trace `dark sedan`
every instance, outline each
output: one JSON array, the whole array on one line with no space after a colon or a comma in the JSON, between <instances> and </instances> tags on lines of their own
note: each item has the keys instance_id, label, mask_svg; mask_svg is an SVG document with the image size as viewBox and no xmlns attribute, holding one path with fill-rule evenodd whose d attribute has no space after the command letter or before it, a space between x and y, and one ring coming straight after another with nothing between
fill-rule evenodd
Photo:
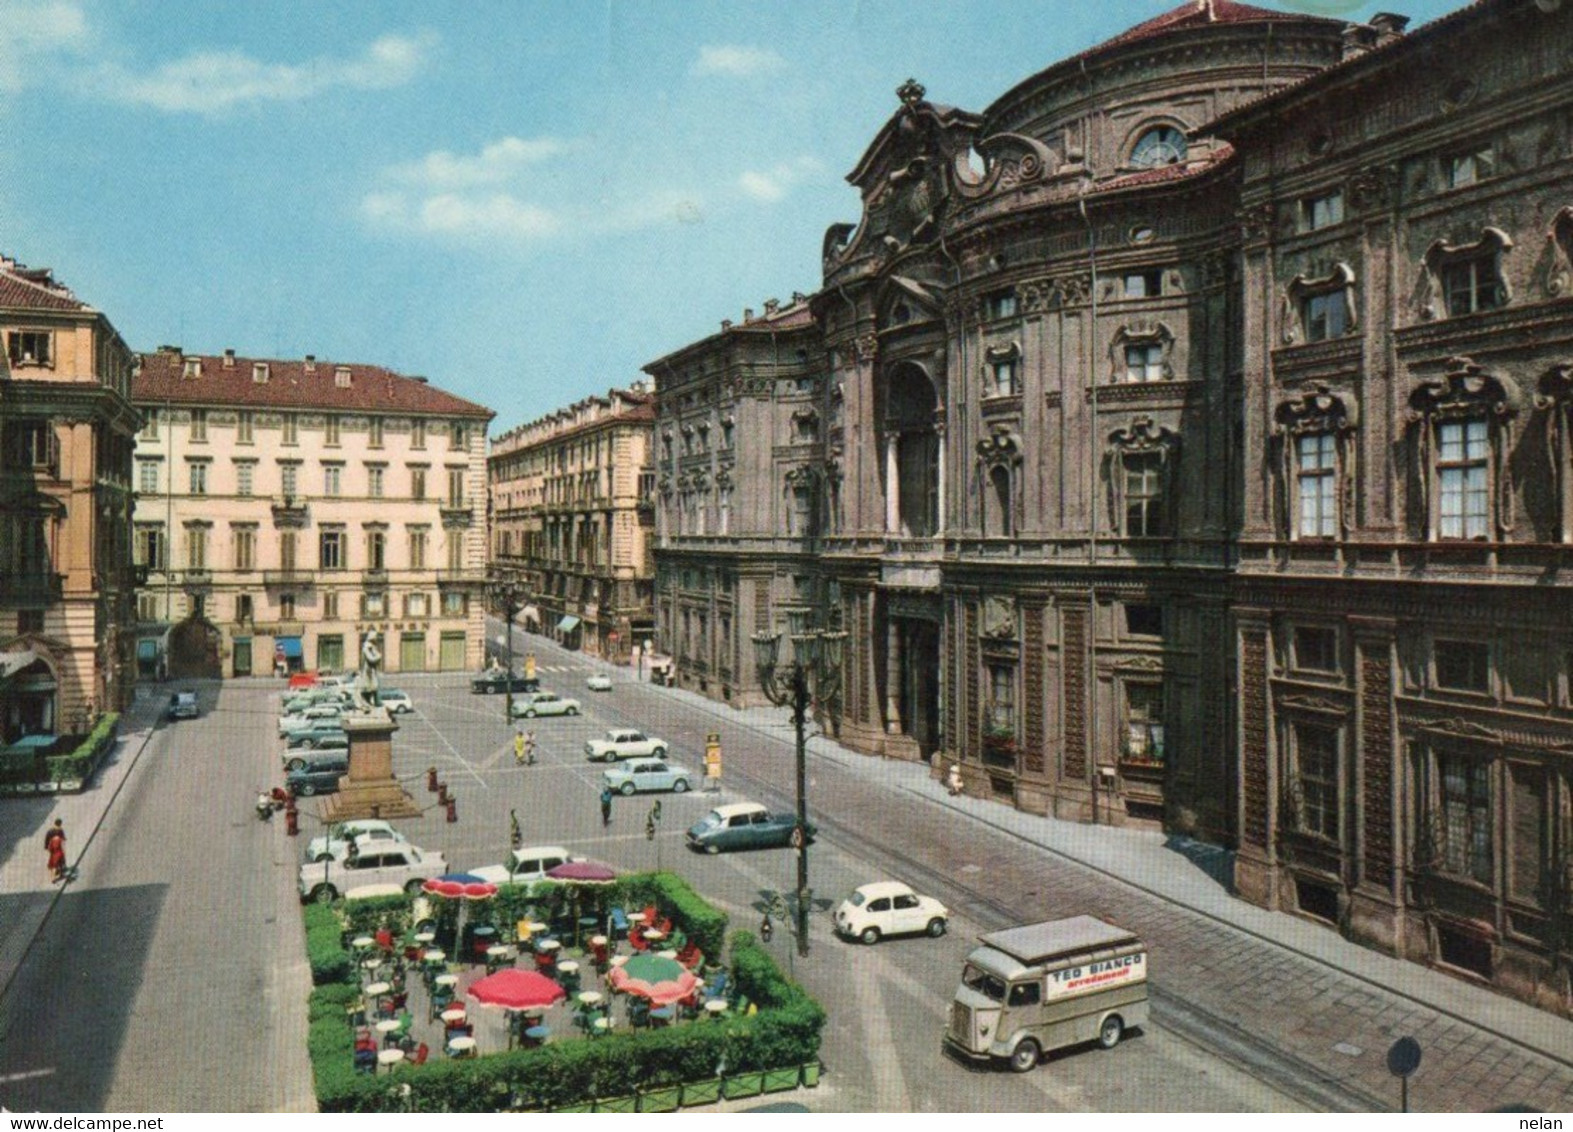
<instances>
[{"instance_id":1,"label":"dark sedan","mask_svg":"<svg viewBox=\"0 0 1573 1132\"><path fill-rule=\"evenodd\" d=\"M339 779L348 773L348 761L346 756L320 757L309 760L300 769L292 770L287 774L286 785L291 794L305 796L336 793L339 788Z\"/></svg>"},{"instance_id":2,"label":"dark sedan","mask_svg":"<svg viewBox=\"0 0 1573 1132\"><path fill-rule=\"evenodd\" d=\"M538 690L540 680L506 672L500 669L483 673L471 680L471 692L478 694L496 694L509 691L516 692L529 692Z\"/></svg>"},{"instance_id":3,"label":"dark sedan","mask_svg":"<svg viewBox=\"0 0 1573 1132\"><path fill-rule=\"evenodd\" d=\"M719 806L687 830L687 843L690 848L712 854L731 850L787 847L792 844L796 821L795 814L773 814L760 804L745 802ZM807 843L813 844L815 829L811 824L805 827Z\"/></svg>"}]
</instances>

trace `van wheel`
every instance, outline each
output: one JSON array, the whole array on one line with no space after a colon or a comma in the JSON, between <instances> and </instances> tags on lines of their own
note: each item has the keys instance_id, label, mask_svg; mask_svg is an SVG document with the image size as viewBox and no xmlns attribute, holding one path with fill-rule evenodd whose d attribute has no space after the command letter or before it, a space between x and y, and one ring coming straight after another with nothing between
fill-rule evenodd
<instances>
[{"instance_id":1,"label":"van wheel","mask_svg":"<svg viewBox=\"0 0 1573 1132\"><path fill-rule=\"evenodd\" d=\"M860 939L863 944L872 946L878 943L880 939L880 932L878 928L871 926L864 929L860 935Z\"/></svg>"},{"instance_id":2,"label":"van wheel","mask_svg":"<svg viewBox=\"0 0 1573 1132\"><path fill-rule=\"evenodd\" d=\"M947 927L945 919L939 917L935 917L927 924L927 934L931 937L938 938L944 935Z\"/></svg>"},{"instance_id":3,"label":"van wheel","mask_svg":"<svg viewBox=\"0 0 1573 1132\"><path fill-rule=\"evenodd\" d=\"M1030 1038L1020 1041L1010 1055L1009 1063L1010 1067L1014 1072L1023 1073L1029 1072L1037 1066L1041 1057L1040 1047L1036 1041Z\"/></svg>"},{"instance_id":4,"label":"van wheel","mask_svg":"<svg viewBox=\"0 0 1573 1132\"><path fill-rule=\"evenodd\" d=\"M1110 1015L1103 1022L1100 1027L1098 1038L1099 1045L1105 1049L1110 1049L1117 1045L1123 1034L1123 1021L1118 1015Z\"/></svg>"}]
</instances>

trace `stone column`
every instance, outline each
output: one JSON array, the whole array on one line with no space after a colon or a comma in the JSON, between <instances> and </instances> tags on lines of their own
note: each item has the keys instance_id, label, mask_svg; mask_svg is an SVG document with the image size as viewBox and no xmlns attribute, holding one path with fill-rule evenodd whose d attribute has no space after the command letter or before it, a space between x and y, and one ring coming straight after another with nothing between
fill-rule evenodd
<instances>
[{"instance_id":1,"label":"stone column","mask_svg":"<svg viewBox=\"0 0 1573 1132\"><path fill-rule=\"evenodd\" d=\"M946 448L947 439L945 426L939 423L936 427L937 447L937 510L936 535L943 536L947 528L947 504L948 498Z\"/></svg>"},{"instance_id":2,"label":"stone column","mask_svg":"<svg viewBox=\"0 0 1573 1132\"><path fill-rule=\"evenodd\" d=\"M890 616L887 625L887 655L885 688L886 708L886 732L891 735L903 735L900 707L900 696L903 671L902 630L900 621Z\"/></svg>"},{"instance_id":3,"label":"stone column","mask_svg":"<svg viewBox=\"0 0 1573 1132\"><path fill-rule=\"evenodd\" d=\"M899 437L892 433L886 435L886 506L885 529L887 535L900 535L900 498L898 448Z\"/></svg>"}]
</instances>

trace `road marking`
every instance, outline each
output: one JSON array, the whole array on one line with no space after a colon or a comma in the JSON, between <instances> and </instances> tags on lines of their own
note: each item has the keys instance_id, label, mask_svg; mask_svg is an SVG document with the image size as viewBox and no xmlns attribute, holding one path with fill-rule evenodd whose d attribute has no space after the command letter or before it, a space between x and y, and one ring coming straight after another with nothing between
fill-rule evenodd
<instances>
[{"instance_id":1,"label":"road marking","mask_svg":"<svg viewBox=\"0 0 1573 1132\"><path fill-rule=\"evenodd\" d=\"M49 1067L3 1075L0 1075L0 1083L7 1083L49 1076L53 1075L56 1071L53 1067Z\"/></svg>"},{"instance_id":2,"label":"road marking","mask_svg":"<svg viewBox=\"0 0 1573 1132\"><path fill-rule=\"evenodd\" d=\"M475 768L465 759L458 752L444 734L427 721L427 726L435 733L452 758L459 762L484 788L490 788L485 778L477 772Z\"/></svg>"},{"instance_id":3,"label":"road marking","mask_svg":"<svg viewBox=\"0 0 1573 1132\"><path fill-rule=\"evenodd\" d=\"M874 1087L875 1112L911 1112L913 1107L901 1065L887 997L882 994L881 968L888 966L884 961L856 956L852 964L851 978L858 1007L858 1013L865 1038L863 1045Z\"/></svg>"}]
</instances>

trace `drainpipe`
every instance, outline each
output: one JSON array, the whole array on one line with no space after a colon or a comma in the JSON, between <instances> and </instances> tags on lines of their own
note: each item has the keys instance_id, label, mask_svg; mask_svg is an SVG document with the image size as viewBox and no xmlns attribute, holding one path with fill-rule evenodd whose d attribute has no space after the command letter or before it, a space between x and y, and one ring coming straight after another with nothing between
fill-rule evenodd
<instances>
[{"instance_id":1,"label":"drainpipe","mask_svg":"<svg viewBox=\"0 0 1573 1132\"><path fill-rule=\"evenodd\" d=\"M1098 285L1096 232L1087 210L1086 196L1090 181L1085 183L1078 197L1078 211L1087 231L1087 251L1090 276L1089 299L1088 371L1091 419L1088 476L1088 567L1095 567L1097 558L1096 530L1097 526L1097 486L1100 450L1099 446L1097 356ZM1097 753L1099 692L1096 665L1096 578L1089 577L1089 661L1088 734L1092 795L1092 822L1098 825L1100 766Z\"/></svg>"}]
</instances>

